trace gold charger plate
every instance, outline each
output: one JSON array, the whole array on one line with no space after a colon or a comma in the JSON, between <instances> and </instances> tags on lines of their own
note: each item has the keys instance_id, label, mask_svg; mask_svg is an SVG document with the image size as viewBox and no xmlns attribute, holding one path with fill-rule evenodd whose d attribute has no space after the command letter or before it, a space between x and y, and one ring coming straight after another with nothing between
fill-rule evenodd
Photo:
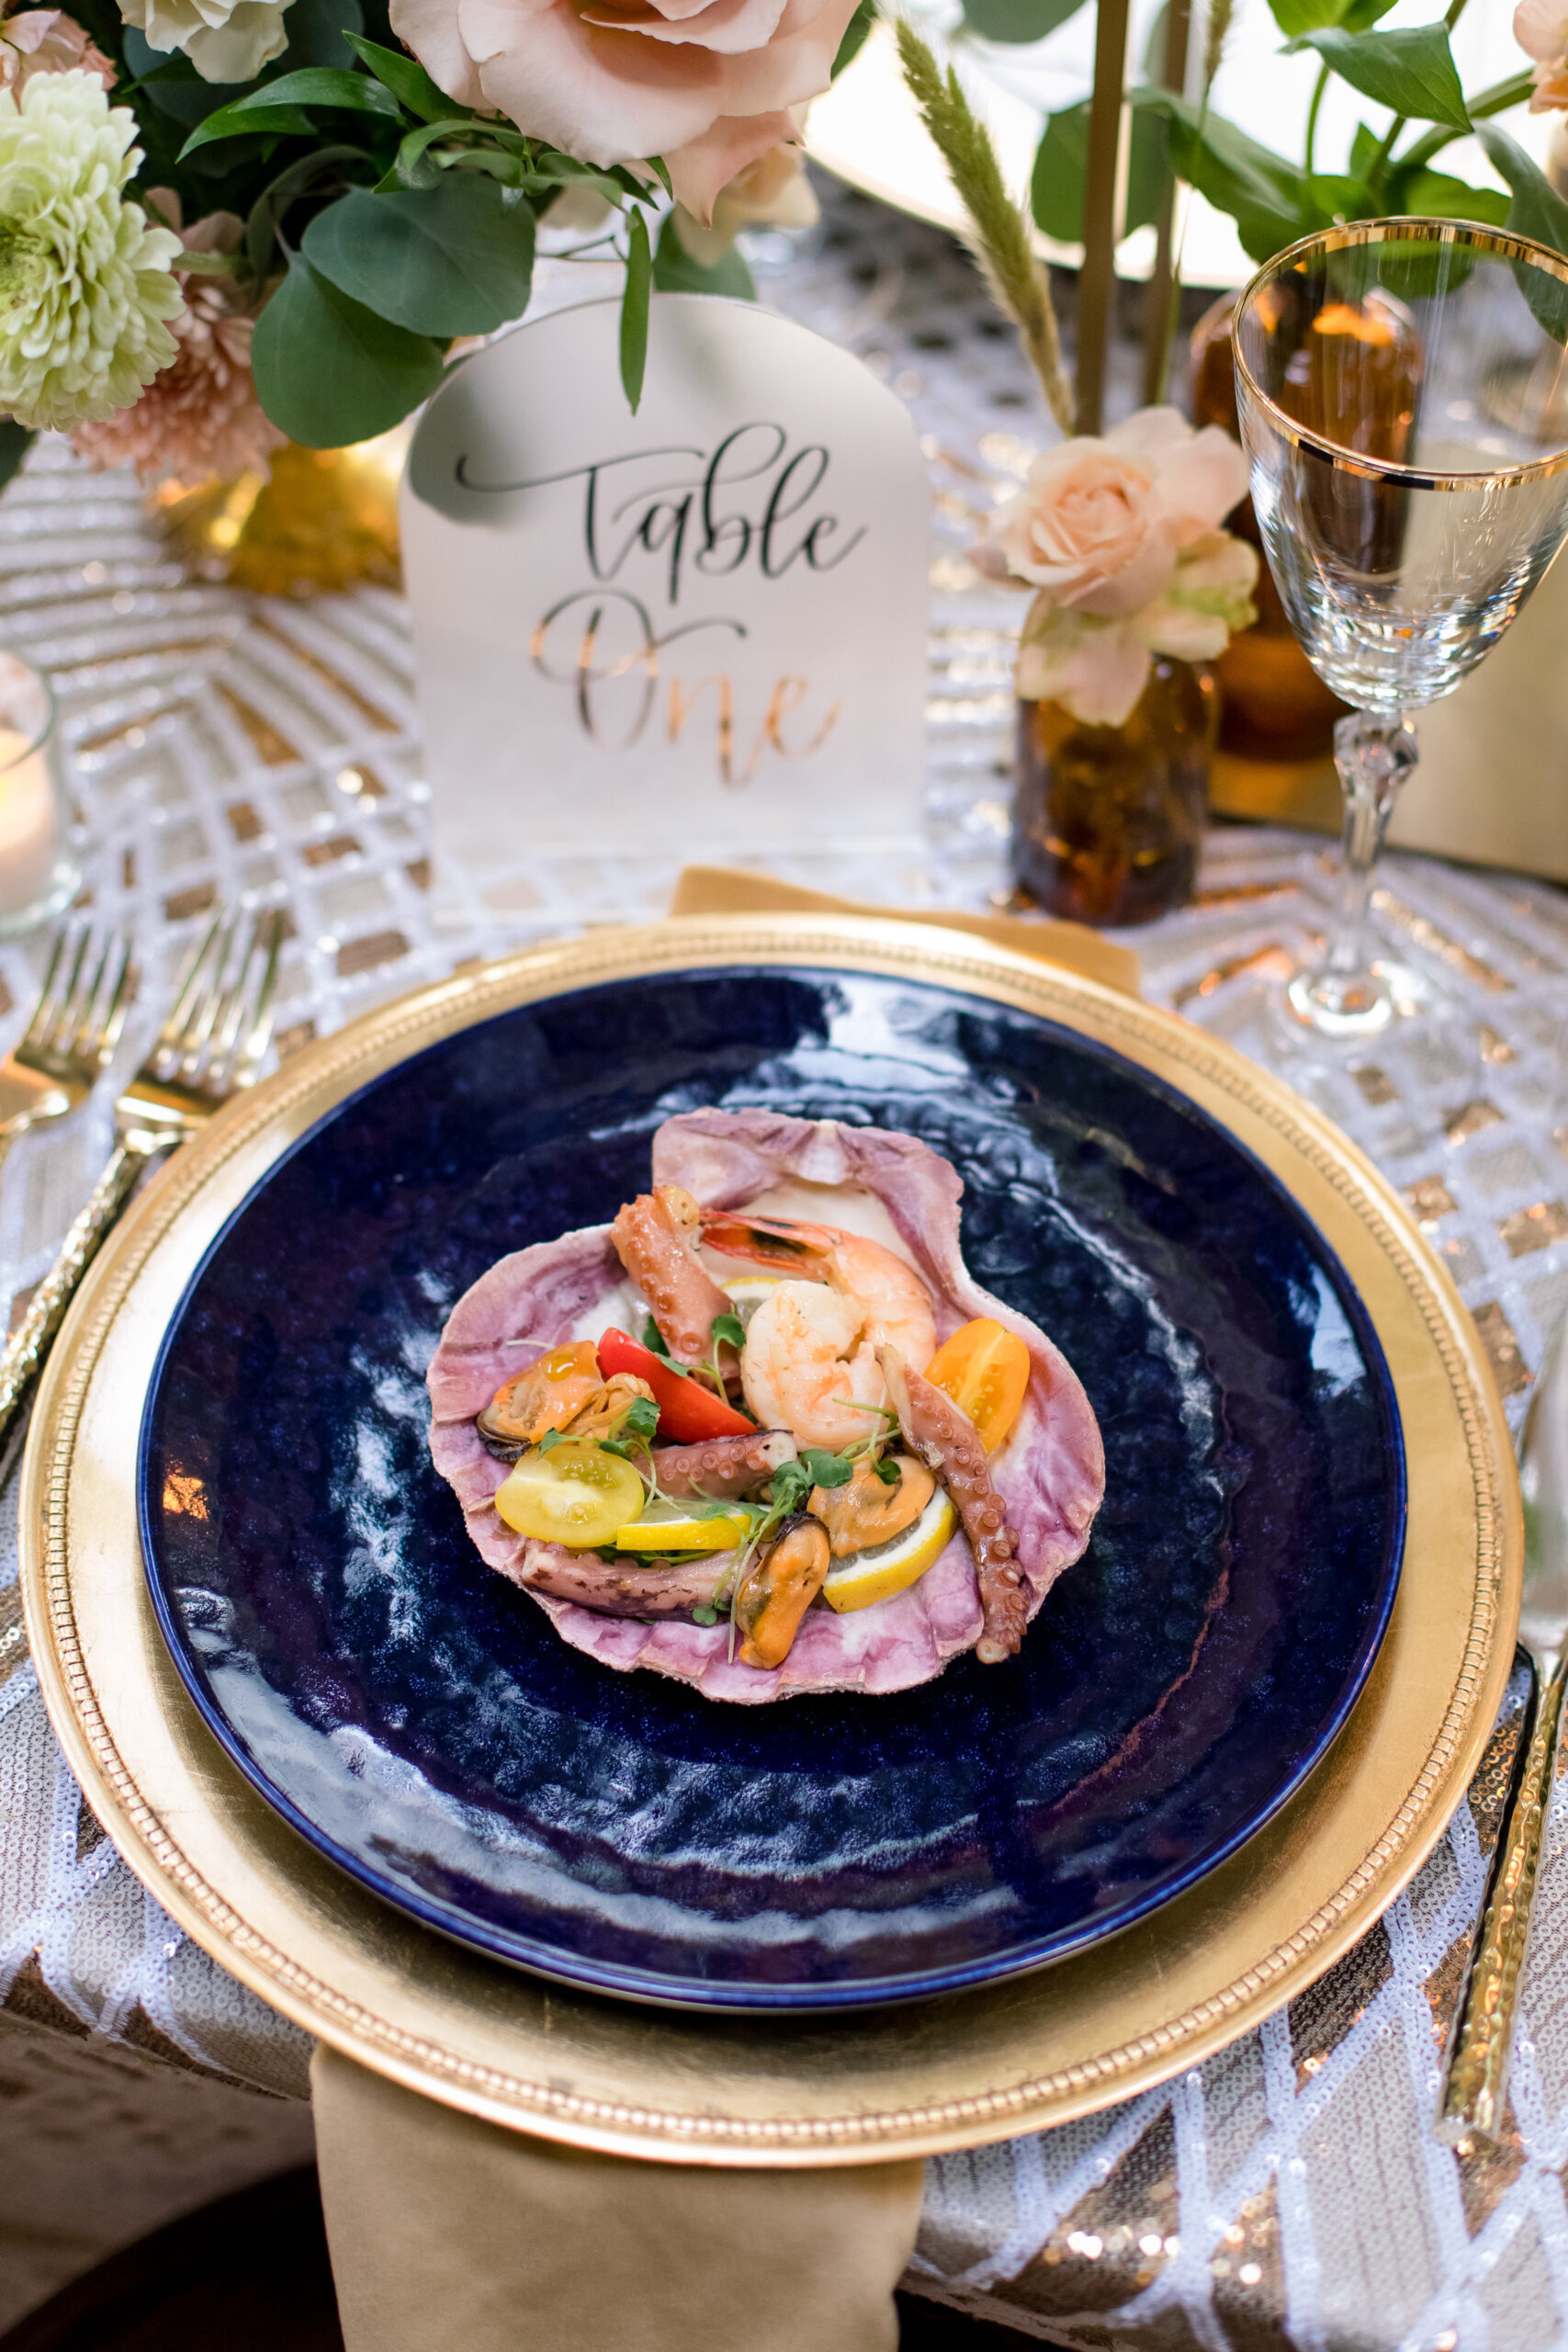
<instances>
[{"instance_id":1,"label":"gold charger plate","mask_svg":"<svg viewBox=\"0 0 1568 2352\"><path fill-rule=\"evenodd\" d=\"M416 992L304 1051L185 1149L131 1211L85 1283L48 1368L23 1474L22 1568L29 1634L50 1714L91 1803L127 1860L194 1939L276 2007L362 2064L457 2107L555 2139L629 2155L723 2165L846 2164L934 2153L1055 2123L1138 2091L1200 2060L1300 1991L1362 1933L1432 1849L1481 1756L1510 1663L1523 1550L1517 1489L1501 1404L1468 1316L1395 1195L1341 1134L1282 1085L1177 1017L1001 948L898 922L782 915L690 919L544 948ZM1360 1290L1390 1363L1407 1441L1411 1496L1405 1566L1388 1636L1348 1725L1310 1781L1241 1851L1188 1893L1103 1944L992 1988L844 2018L728 2018L654 2011L560 1988L460 1948L383 1904L316 1854L246 1783L201 1724L157 1633L136 1553L135 1484L139 1418L165 1325L206 1250L254 1184L337 1101L415 1051L480 1018L567 988L737 961L882 972L948 985L1068 1024L1181 1089L1270 1168L1314 1220Z\"/></svg>"}]
</instances>

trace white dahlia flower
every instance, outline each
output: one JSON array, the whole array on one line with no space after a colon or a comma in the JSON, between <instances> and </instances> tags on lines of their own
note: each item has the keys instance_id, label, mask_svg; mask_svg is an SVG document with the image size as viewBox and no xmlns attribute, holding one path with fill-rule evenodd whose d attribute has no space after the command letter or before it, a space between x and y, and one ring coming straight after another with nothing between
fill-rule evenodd
<instances>
[{"instance_id":1,"label":"white dahlia flower","mask_svg":"<svg viewBox=\"0 0 1568 2352\"><path fill-rule=\"evenodd\" d=\"M176 234L150 225L141 206L121 194L141 157L131 146L137 125L130 108L110 107L101 84L91 72L73 71L35 75L17 96L0 90L0 407L28 427L64 429L107 417L134 401L158 371L175 359L178 346L165 322L181 312L185 298L170 266L184 250Z\"/></svg>"}]
</instances>

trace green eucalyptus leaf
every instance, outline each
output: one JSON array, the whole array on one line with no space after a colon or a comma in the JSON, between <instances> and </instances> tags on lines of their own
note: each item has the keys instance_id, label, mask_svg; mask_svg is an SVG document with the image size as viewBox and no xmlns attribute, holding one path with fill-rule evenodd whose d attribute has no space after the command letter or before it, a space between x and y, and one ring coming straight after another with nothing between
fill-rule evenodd
<instances>
[{"instance_id":1,"label":"green eucalyptus leaf","mask_svg":"<svg viewBox=\"0 0 1568 2352\"><path fill-rule=\"evenodd\" d=\"M414 58L390 50L352 32L346 36L350 46L376 78L410 112L431 123L457 116L474 120L471 110L460 107L442 91Z\"/></svg>"},{"instance_id":2,"label":"green eucalyptus leaf","mask_svg":"<svg viewBox=\"0 0 1568 2352\"><path fill-rule=\"evenodd\" d=\"M1388 13L1394 0L1351 0L1351 5L1345 9L1338 21L1343 29L1354 33L1368 30Z\"/></svg>"},{"instance_id":3,"label":"green eucalyptus leaf","mask_svg":"<svg viewBox=\"0 0 1568 2352\"><path fill-rule=\"evenodd\" d=\"M1533 74L1528 67L1487 87L1466 102L1472 123L1504 111L1529 99L1533 87Z\"/></svg>"},{"instance_id":4,"label":"green eucalyptus leaf","mask_svg":"<svg viewBox=\"0 0 1568 2352\"><path fill-rule=\"evenodd\" d=\"M1490 121L1476 125L1476 135L1490 160L1512 194L1506 226L1513 232L1531 238L1568 256L1568 206L1556 193L1539 168L1510 136Z\"/></svg>"},{"instance_id":5,"label":"green eucalyptus leaf","mask_svg":"<svg viewBox=\"0 0 1568 2352\"><path fill-rule=\"evenodd\" d=\"M554 150L536 151L530 163L528 185L541 190L550 187L586 186L601 195L617 209L625 209L625 192L620 181L610 173Z\"/></svg>"},{"instance_id":6,"label":"green eucalyptus leaf","mask_svg":"<svg viewBox=\"0 0 1568 2352\"><path fill-rule=\"evenodd\" d=\"M1170 180L1168 123L1151 112L1134 113L1130 126L1125 213L1122 233L1129 234L1145 226L1156 223Z\"/></svg>"},{"instance_id":7,"label":"green eucalyptus leaf","mask_svg":"<svg viewBox=\"0 0 1568 2352\"><path fill-rule=\"evenodd\" d=\"M750 301L756 299L755 286L744 257L732 246L716 265L702 265L691 256L678 236L673 212L667 214L660 230L653 263L652 284L657 291L710 293Z\"/></svg>"},{"instance_id":8,"label":"green eucalyptus leaf","mask_svg":"<svg viewBox=\"0 0 1568 2352\"><path fill-rule=\"evenodd\" d=\"M1268 259L1312 226L1303 174L1210 109L1196 107L1169 90L1143 88L1128 94L1131 107L1163 116L1170 126L1170 156L1176 171L1210 201L1235 220L1244 247L1255 260Z\"/></svg>"},{"instance_id":9,"label":"green eucalyptus leaf","mask_svg":"<svg viewBox=\"0 0 1568 2352\"><path fill-rule=\"evenodd\" d=\"M301 249L314 268L352 299L414 334L442 338L489 334L523 312L528 303L534 258L535 217L530 208L486 177L447 172L433 188L378 194L355 188L319 212L305 231Z\"/></svg>"},{"instance_id":10,"label":"green eucalyptus leaf","mask_svg":"<svg viewBox=\"0 0 1568 2352\"><path fill-rule=\"evenodd\" d=\"M1021 44L1040 40L1075 16L1084 0L964 0L964 20L968 28L982 38L998 43Z\"/></svg>"},{"instance_id":11,"label":"green eucalyptus leaf","mask_svg":"<svg viewBox=\"0 0 1568 2352\"><path fill-rule=\"evenodd\" d=\"M1365 124L1359 123L1352 140L1348 169L1351 175L1364 181L1369 175L1374 163L1382 151L1382 140Z\"/></svg>"},{"instance_id":12,"label":"green eucalyptus leaf","mask_svg":"<svg viewBox=\"0 0 1568 2352\"><path fill-rule=\"evenodd\" d=\"M620 322L619 352L621 379L627 401L634 415L639 407L645 376L652 272L651 255L646 217L640 209L633 209L628 220L628 248Z\"/></svg>"},{"instance_id":13,"label":"green eucalyptus leaf","mask_svg":"<svg viewBox=\"0 0 1568 2352\"><path fill-rule=\"evenodd\" d=\"M1413 216L1461 220L1495 227L1506 225L1512 200L1505 191L1472 187L1455 177L1423 169L1398 182L1397 209L1402 213Z\"/></svg>"},{"instance_id":14,"label":"green eucalyptus leaf","mask_svg":"<svg viewBox=\"0 0 1568 2352\"><path fill-rule=\"evenodd\" d=\"M442 165L425 152L435 141L468 130L468 123L460 119L450 117L423 124L405 134L400 142L392 170L381 186L387 187L434 187L441 176Z\"/></svg>"},{"instance_id":15,"label":"green eucalyptus leaf","mask_svg":"<svg viewBox=\"0 0 1568 2352\"><path fill-rule=\"evenodd\" d=\"M858 55L869 34L877 14L877 0L857 0L857 4L842 36L830 70L830 79L836 79Z\"/></svg>"},{"instance_id":16,"label":"green eucalyptus leaf","mask_svg":"<svg viewBox=\"0 0 1568 2352\"><path fill-rule=\"evenodd\" d=\"M369 75L349 68L331 66L310 66L286 74L276 80L258 85L253 95L254 103L322 106L395 116L399 108L393 95ZM242 113L249 101L240 101L233 110Z\"/></svg>"},{"instance_id":17,"label":"green eucalyptus leaf","mask_svg":"<svg viewBox=\"0 0 1568 2352\"><path fill-rule=\"evenodd\" d=\"M1313 49L1351 86L1402 117L1432 121L1463 132L1471 126L1445 25L1440 23L1393 32L1350 31L1338 25L1307 34L1303 45Z\"/></svg>"},{"instance_id":18,"label":"green eucalyptus leaf","mask_svg":"<svg viewBox=\"0 0 1568 2352\"><path fill-rule=\"evenodd\" d=\"M1313 31L1339 24L1345 15L1347 0L1269 0L1270 10L1280 29L1289 40L1295 40Z\"/></svg>"},{"instance_id":19,"label":"green eucalyptus leaf","mask_svg":"<svg viewBox=\"0 0 1568 2352\"><path fill-rule=\"evenodd\" d=\"M1308 184L1303 177L1302 188L1303 232L1331 227L1337 222L1378 217L1387 212L1388 207L1378 198L1364 182L1353 176L1316 173Z\"/></svg>"},{"instance_id":20,"label":"green eucalyptus leaf","mask_svg":"<svg viewBox=\"0 0 1568 2352\"><path fill-rule=\"evenodd\" d=\"M1530 238L1568 258L1568 208L1539 169L1510 137L1494 123L1478 124L1476 133L1488 157L1511 191L1512 198L1506 225L1511 232ZM1568 288L1539 268L1521 261L1515 268L1516 280L1540 326L1557 343L1568 345Z\"/></svg>"},{"instance_id":21,"label":"green eucalyptus leaf","mask_svg":"<svg viewBox=\"0 0 1568 2352\"><path fill-rule=\"evenodd\" d=\"M1078 243L1084 235L1084 209L1090 107L1088 100L1048 116L1036 154L1031 180L1031 204L1034 221L1044 234L1062 243Z\"/></svg>"},{"instance_id":22,"label":"green eucalyptus leaf","mask_svg":"<svg viewBox=\"0 0 1568 2352\"><path fill-rule=\"evenodd\" d=\"M222 139L256 131L310 136L317 128L308 108L315 107L396 117L396 103L383 88L367 75L339 68L310 68L256 86L245 96L207 116L191 133L180 153L182 161L202 146Z\"/></svg>"},{"instance_id":23,"label":"green eucalyptus leaf","mask_svg":"<svg viewBox=\"0 0 1568 2352\"><path fill-rule=\"evenodd\" d=\"M178 160L183 162L203 147L226 139L247 134L275 134L282 136L310 136L316 127L310 115L299 107L268 105L265 88L214 113L196 128L181 150Z\"/></svg>"},{"instance_id":24,"label":"green eucalyptus leaf","mask_svg":"<svg viewBox=\"0 0 1568 2352\"><path fill-rule=\"evenodd\" d=\"M253 337L252 360L257 391L265 413L290 438L307 447L337 448L386 432L431 393L441 378L443 359L438 345L383 319L350 298L297 254L291 256L288 275L261 314Z\"/></svg>"}]
</instances>

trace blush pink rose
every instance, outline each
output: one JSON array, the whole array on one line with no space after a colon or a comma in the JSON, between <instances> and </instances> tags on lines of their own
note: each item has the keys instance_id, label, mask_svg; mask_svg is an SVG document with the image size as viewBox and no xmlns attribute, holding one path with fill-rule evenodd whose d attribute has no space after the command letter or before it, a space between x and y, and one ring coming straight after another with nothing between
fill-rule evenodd
<instances>
[{"instance_id":1,"label":"blush pink rose","mask_svg":"<svg viewBox=\"0 0 1568 2352\"><path fill-rule=\"evenodd\" d=\"M1033 585L1050 605L1107 619L1137 613L1169 584L1181 550L1217 527L1247 490L1247 464L1238 447L1217 426L1194 430L1174 407L1142 409L1102 437L1072 437L1032 461L1024 485L990 516L974 560L988 576Z\"/></svg>"},{"instance_id":2,"label":"blush pink rose","mask_svg":"<svg viewBox=\"0 0 1568 2352\"><path fill-rule=\"evenodd\" d=\"M1530 110L1536 113L1568 108L1568 8L1563 0L1520 0L1513 19L1514 35L1520 47L1535 61Z\"/></svg>"},{"instance_id":3,"label":"blush pink rose","mask_svg":"<svg viewBox=\"0 0 1568 2352\"><path fill-rule=\"evenodd\" d=\"M679 202L706 224L718 192L774 145L795 135L789 109L824 91L855 0L391 0L391 25L442 88L462 104L500 111L525 131L599 166L663 157Z\"/></svg>"},{"instance_id":4,"label":"blush pink rose","mask_svg":"<svg viewBox=\"0 0 1568 2352\"><path fill-rule=\"evenodd\" d=\"M117 79L114 64L95 46L85 29L67 14L51 8L22 11L0 22L0 85L19 98L28 81L36 74L80 69L96 76L107 91L111 91Z\"/></svg>"}]
</instances>

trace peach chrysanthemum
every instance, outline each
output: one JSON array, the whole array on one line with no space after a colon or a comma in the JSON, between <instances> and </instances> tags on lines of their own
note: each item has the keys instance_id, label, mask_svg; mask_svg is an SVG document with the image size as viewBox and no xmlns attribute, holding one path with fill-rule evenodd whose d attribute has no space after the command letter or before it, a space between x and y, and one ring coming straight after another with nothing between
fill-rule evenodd
<instances>
[{"instance_id":1,"label":"peach chrysanthemum","mask_svg":"<svg viewBox=\"0 0 1568 2352\"><path fill-rule=\"evenodd\" d=\"M175 263L186 306L170 324L179 349L173 362L158 373L136 402L105 421L82 426L73 435L73 448L98 469L131 463L143 481L172 475L192 481L266 468L270 452L283 445L286 436L267 419L257 400L250 361L254 319L242 311L231 277L181 271ZM195 224L181 235L186 251L227 252L237 243L242 225L231 215L220 214ZM149 199L156 209L177 220L176 200L161 189Z\"/></svg>"}]
</instances>

